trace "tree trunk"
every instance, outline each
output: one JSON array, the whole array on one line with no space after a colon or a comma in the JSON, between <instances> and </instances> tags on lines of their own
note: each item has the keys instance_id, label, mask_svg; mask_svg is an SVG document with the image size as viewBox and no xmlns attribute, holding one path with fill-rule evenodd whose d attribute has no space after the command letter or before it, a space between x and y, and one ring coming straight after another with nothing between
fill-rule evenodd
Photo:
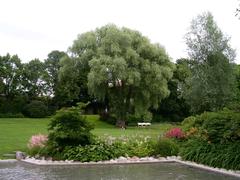
<instances>
[{"instance_id":1,"label":"tree trunk","mask_svg":"<svg viewBox=\"0 0 240 180\"><path fill-rule=\"evenodd\" d=\"M116 123L116 127L122 128L125 129L126 128L126 124L124 120L117 120Z\"/></svg>"}]
</instances>

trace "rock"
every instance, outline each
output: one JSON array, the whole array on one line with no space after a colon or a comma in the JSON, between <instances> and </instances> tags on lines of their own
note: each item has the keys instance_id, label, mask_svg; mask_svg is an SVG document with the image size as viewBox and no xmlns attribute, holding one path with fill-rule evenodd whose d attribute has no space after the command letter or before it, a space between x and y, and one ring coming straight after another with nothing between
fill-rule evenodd
<instances>
[{"instance_id":1,"label":"rock","mask_svg":"<svg viewBox=\"0 0 240 180\"><path fill-rule=\"evenodd\" d=\"M164 157L159 157L158 160L166 160L166 158Z\"/></svg>"},{"instance_id":2,"label":"rock","mask_svg":"<svg viewBox=\"0 0 240 180\"><path fill-rule=\"evenodd\" d=\"M169 156L165 159L170 160L174 160L173 156Z\"/></svg>"},{"instance_id":3,"label":"rock","mask_svg":"<svg viewBox=\"0 0 240 180\"><path fill-rule=\"evenodd\" d=\"M148 160L151 161L155 161L156 159L152 157L149 157Z\"/></svg>"},{"instance_id":4,"label":"rock","mask_svg":"<svg viewBox=\"0 0 240 180\"><path fill-rule=\"evenodd\" d=\"M17 151L16 154L16 159L19 160L25 159L25 154L23 152L19 151Z\"/></svg>"},{"instance_id":5,"label":"rock","mask_svg":"<svg viewBox=\"0 0 240 180\"><path fill-rule=\"evenodd\" d=\"M127 162L127 158L123 157L120 157L115 161L123 163Z\"/></svg>"},{"instance_id":6,"label":"rock","mask_svg":"<svg viewBox=\"0 0 240 180\"><path fill-rule=\"evenodd\" d=\"M117 161L112 159L108 162L112 163L116 163Z\"/></svg>"},{"instance_id":7,"label":"rock","mask_svg":"<svg viewBox=\"0 0 240 180\"><path fill-rule=\"evenodd\" d=\"M49 158L45 158L47 159L45 160L52 161L52 157L47 157Z\"/></svg>"},{"instance_id":8,"label":"rock","mask_svg":"<svg viewBox=\"0 0 240 180\"><path fill-rule=\"evenodd\" d=\"M140 161L148 161L148 157L142 157L144 158L140 158Z\"/></svg>"},{"instance_id":9,"label":"rock","mask_svg":"<svg viewBox=\"0 0 240 180\"><path fill-rule=\"evenodd\" d=\"M139 157L135 156L134 156L128 160L138 161L139 159Z\"/></svg>"},{"instance_id":10,"label":"rock","mask_svg":"<svg viewBox=\"0 0 240 180\"><path fill-rule=\"evenodd\" d=\"M120 161L124 161L128 159L126 158L121 156L116 160Z\"/></svg>"}]
</instances>

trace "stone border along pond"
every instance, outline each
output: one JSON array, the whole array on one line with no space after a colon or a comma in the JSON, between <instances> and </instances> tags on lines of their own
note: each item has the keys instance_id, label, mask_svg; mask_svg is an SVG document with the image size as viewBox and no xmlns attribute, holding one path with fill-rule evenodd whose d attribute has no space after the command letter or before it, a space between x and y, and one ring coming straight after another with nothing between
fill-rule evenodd
<instances>
[{"instance_id":1,"label":"stone border along pond","mask_svg":"<svg viewBox=\"0 0 240 180\"><path fill-rule=\"evenodd\" d=\"M40 159L36 159L32 157L27 157L19 161L30 164L45 166L46 165L78 165L82 166L93 165L106 165L133 164L141 164L146 163L144 164L151 163L169 163L174 162L189 166L206 170L232 176L239 177L240 179L240 171L227 170L225 169L211 167L196 163L188 161L182 161L180 156L172 156L170 157L165 157L167 158L162 157L158 158L150 157L145 157L141 158L137 157L131 157L125 158L127 157L121 157L107 161L89 162L81 162L70 160L61 161L45 160L43 157L40 161ZM18 160L16 160L0 160L2 162L14 162Z\"/></svg>"}]
</instances>

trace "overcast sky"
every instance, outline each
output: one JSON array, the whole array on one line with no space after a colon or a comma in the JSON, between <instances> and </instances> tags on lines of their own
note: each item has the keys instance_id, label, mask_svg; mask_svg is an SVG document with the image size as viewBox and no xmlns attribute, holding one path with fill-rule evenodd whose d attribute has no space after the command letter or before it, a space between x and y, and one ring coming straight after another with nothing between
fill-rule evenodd
<instances>
[{"instance_id":1,"label":"overcast sky","mask_svg":"<svg viewBox=\"0 0 240 180\"><path fill-rule=\"evenodd\" d=\"M8 52L11 54L18 54L22 61L26 62L36 58L42 60L46 58L48 53L54 50L59 50L66 51L79 34L86 32L110 23L113 23L120 27L124 26L139 31L150 39L154 43L159 43L165 47L168 53L173 60L183 57L187 57L186 47L183 36L187 31L190 25L190 21L199 14L206 11L210 11L213 15L218 25L224 33L231 37L231 46L237 50L237 55L236 62L240 65L240 20L235 15L235 10L239 4L239 0L37 0L2 0L0 3L0 55L4 55Z\"/></svg>"}]
</instances>

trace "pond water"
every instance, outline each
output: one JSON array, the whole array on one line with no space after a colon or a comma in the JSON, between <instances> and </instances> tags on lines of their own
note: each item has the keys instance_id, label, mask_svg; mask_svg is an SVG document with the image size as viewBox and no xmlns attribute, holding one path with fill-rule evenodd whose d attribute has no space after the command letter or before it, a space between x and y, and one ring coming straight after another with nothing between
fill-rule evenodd
<instances>
[{"instance_id":1,"label":"pond water","mask_svg":"<svg viewBox=\"0 0 240 180\"><path fill-rule=\"evenodd\" d=\"M205 180L235 180L239 179L239 178L211 172L199 169L194 168L176 163L166 163L144 164L113 165L104 165L82 166L73 165L67 166L40 166L27 164L20 162L14 162L8 163L4 162L0 162L0 179L3 180L78 180L143 180Z\"/></svg>"}]
</instances>

